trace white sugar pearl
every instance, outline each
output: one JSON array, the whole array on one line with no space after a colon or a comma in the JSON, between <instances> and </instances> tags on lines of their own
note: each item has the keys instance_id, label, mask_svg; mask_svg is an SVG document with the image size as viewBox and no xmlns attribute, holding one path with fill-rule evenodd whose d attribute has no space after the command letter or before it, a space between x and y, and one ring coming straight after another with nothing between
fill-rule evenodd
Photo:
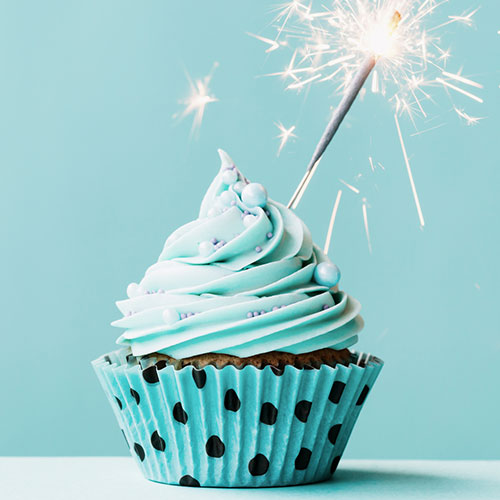
<instances>
[{"instance_id":1,"label":"white sugar pearl","mask_svg":"<svg viewBox=\"0 0 500 500\"><path fill-rule=\"evenodd\" d=\"M129 298L133 298L139 295L139 285L136 283L130 283L127 288L127 295Z\"/></svg>"},{"instance_id":2,"label":"white sugar pearl","mask_svg":"<svg viewBox=\"0 0 500 500\"><path fill-rule=\"evenodd\" d=\"M236 193L241 194L246 185L246 183L242 181L239 181L234 184L233 189Z\"/></svg>"},{"instance_id":3,"label":"white sugar pearl","mask_svg":"<svg viewBox=\"0 0 500 500\"><path fill-rule=\"evenodd\" d=\"M238 175L235 169L227 169L223 171L222 176L222 180L224 184L229 185L230 185L236 182L238 178Z\"/></svg>"},{"instance_id":4,"label":"white sugar pearl","mask_svg":"<svg viewBox=\"0 0 500 500\"><path fill-rule=\"evenodd\" d=\"M199 254L204 257L206 257L210 255L214 252L214 245L209 241L202 241L198 246Z\"/></svg>"},{"instance_id":5,"label":"white sugar pearl","mask_svg":"<svg viewBox=\"0 0 500 500\"><path fill-rule=\"evenodd\" d=\"M243 219L243 223L245 227L249 227L256 222L257 218L255 215L253 215L249 214L251 215L246 215Z\"/></svg>"},{"instance_id":6,"label":"white sugar pearl","mask_svg":"<svg viewBox=\"0 0 500 500\"><path fill-rule=\"evenodd\" d=\"M179 315L178 313L175 309L169 308L163 311L162 315L163 319L166 324L170 325L174 323L179 320Z\"/></svg>"},{"instance_id":7,"label":"white sugar pearl","mask_svg":"<svg viewBox=\"0 0 500 500\"><path fill-rule=\"evenodd\" d=\"M256 207L254 206L264 207L267 203L267 192L263 185L256 183L250 183L243 189L241 198L242 198L243 203L250 207Z\"/></svg>"},{"instance_id":8,"label":"white sugar pearl","mask_svg":"<svg viewBox=\"0 0 500 500\"><path fill-rule=\"evenodd\" d=\"M220 202L225 206L231 206L231 202L236 200L236 195L231 191L225 191L220 194Z\"/></svg>"}]
</instances>

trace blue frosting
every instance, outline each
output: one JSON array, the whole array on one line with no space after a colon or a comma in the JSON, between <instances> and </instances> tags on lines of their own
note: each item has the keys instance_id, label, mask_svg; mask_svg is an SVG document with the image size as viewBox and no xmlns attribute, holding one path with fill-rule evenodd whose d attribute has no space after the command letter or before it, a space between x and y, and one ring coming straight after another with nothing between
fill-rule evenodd
<instances>
[{"instance_id":1,"label":"blue frosting","mask_svg":"<svg viewBox=\"0 0 500 500\"><path fill-rule=\"evenodd\" d=\"M344 292L337 291L315 281L315 267L322 262L330 263L328 257L313 243L308 228L290 209L267 198L267 192L252 183L251 196L241 195L249 182L236 168L227 154L219 150L222 162L220 171L210 186L202 202L198 218L174 231L167 240L157 263L150 267L139 284L130 284L127 291L129 298L116 304L124 316L112 325L126 329L118 340L119 344L130 345L135 356L159 351L178 359L208 352L219 352L244 357L275 350L302 353L326 347L341 349L354 344L363 323L359 315L360 304Z\"/></svg>"}]
</instances>

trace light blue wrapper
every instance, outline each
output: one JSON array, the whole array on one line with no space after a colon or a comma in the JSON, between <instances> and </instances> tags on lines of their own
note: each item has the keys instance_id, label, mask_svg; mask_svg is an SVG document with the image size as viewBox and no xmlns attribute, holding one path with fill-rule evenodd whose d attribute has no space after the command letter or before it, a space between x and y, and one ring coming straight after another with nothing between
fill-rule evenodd
<instances>
[{"instance_id":1,"label":"light blue wrapper","mask_svg":"<svg viewBox=\"0 0 500 500\"><path fill-rule=\"evenodd\" d=\"M176 371L173 366L148 367L145 372L125 348L101 357L92 363L132 453L145 477L153 481L190 486L223 487L260 487L294 485L321 481L329 478L336 468L363 404L383 365L381 360L372 356L361 366L352 363L348 366L338 365L334 368L324 364L318 369L299 369L290 365L280 372L267 366L261 370L251 365L240 369L233 366L218 368L209 365L199 372L190 365Z\"/></svg>"}]
</instances>

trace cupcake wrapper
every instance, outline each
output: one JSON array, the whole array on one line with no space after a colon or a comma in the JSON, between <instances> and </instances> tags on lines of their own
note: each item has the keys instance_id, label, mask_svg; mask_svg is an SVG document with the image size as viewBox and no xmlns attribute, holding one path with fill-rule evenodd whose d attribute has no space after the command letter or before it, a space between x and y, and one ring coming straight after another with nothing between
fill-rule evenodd
<instances>
[{"instance_id":1,"label":"cupcake wrapper","mask_svg":"<svg viewBox=\"0 0 500 500\"><path fill-rule=\"evenodd\" d=\"M136 363L127 362L129 350L123 349L101 357L92 363L97 375L113 409L131 452L146 478L158 482L191 486L230 487L259 487L293 485L327 480L336 469L361 408L383 365L381 360L371 356L362 367L354 364L331 367L323 364L319 369L299 369L288 364L282 371L268 366L262 369L247 365L241 369L231 366L218 369L212 365L199 370L189 366L177 370L161 361L144 369Z\"/></svg>"}]
</instances>

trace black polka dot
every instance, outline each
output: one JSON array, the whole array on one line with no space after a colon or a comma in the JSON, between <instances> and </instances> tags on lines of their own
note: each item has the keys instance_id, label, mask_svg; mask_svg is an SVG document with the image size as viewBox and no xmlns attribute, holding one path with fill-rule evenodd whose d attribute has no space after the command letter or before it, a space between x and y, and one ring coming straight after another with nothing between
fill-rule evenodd
<instances>
[{"instance_id":1,"label":"black polka dot","mask_svg":"<svg viewBox=\"0 0 500 500\"><path fill-rule=\"evenodd\" d=\"M167 361L165 360L159 360L155 365L158 371L162 370L163 369L167 366Z\"/></svg>"},{"instance_id":2,"label":"black polka dot","mask_svg":"<svg viewBox=\"0 0 500 500\"><path fill-rule=\"evenodd\" d=\"M304 400L298 402L295 408L295 415L300 421L305 423L307 421L311 408L312 403L308 401Z\"/></svg>"},{"instance_id":3,"label":"black polka dot","mask_svg":"<svg viewBox=\"0 0 500 500\"><path fill-rule=\"evenodd\" d=\"M158 383L159 379L157 371L156 366L153 365L143 370L142 373L143 377L146 382L151 384Z\"/></svg>"},{"instance_id":4,"label":"black polka dot","mask_svg":"<svg viewBox=\"0 0 500 500\"><path fill-rule=\"evenodd\" d=\"M257 454L254 458L250 460L248 467L251 475L256 476L264 475L268 471L269 465L269 461L265 456L261 454Z\"/></svg>"},{"instance_id":5,"label":"black polka dot","mask_svg":"<svg viewBox=\"0 0 500 500\"><path fill-rule=\"evenodd\" d=\"M179 481L179 485L183 486L196 487L200 487L200 484L196 479L189 475L184 475L186 476L181 477Z\"/></svg>"},{"instance_id":6,"label":"black polka dot","mask_svg":"<svg viewBox=\"0 0 500 500\"><path fill-rule=\"evenodd\" d=\"M123 408L123 406L121 400L116 396L115 395L115 399L117 403L117 404L121 411Z\"/></svg>"},{"instance_id":7,"label":"black polka dot","mask_svg":"<svg viewBox=\"0 0 500 500\"><path fill-rule=\"evenodd\" d=\"M214 435L208 439L205 447L207 455L211 457L218 458L223 457L225 450L225 445L218 436Z\"/></svg>"},{"instance_id":8,"label":"black polka dot","mask_svg":"<svg viewBox=\"0 0 500 500\"><path fill-rule=\"evenodd\" d=\"M175 420L183 424L186 424L188 419L188 415L187 414L184 410L182 404L179 402L174 405L173 410L173 416Z\"/></svg>"},{"instance_id":9,"label":"black polka dot","mask_svg":"<svg viewBox=\"0 0 500 500\"><path fill-rule=\"evenodd\" d=\"M135 400L138 405L140 402L140 396L138 392L131 388L130 391L130 392L132 396Z\"/></svg>"},{"instance_id":10,"label":"black polka dot","mask_svg":"<svg viewBox=\"0 0 500 500\"><path fill-rule=\"evenodd\" d=\"M224 401L224 405L227 410L235 412L239 410L241 406L241 403L236 393L233 389L230 389L226 391Z\"/></svg>"},{"instance_id":11,"label":"black polka dot","mask_svg":"<svg viewBox=\"0 0 500 500\"><path fill-rule=\"evenodd\" d=\"M205 370L193 368L192 372L192 376L196 385L199 389L201 389L205 386L207 377Z\"/></svg>"},{"instance_id":12,"label":"black polka dot","mask_svg":"<svg viewBox=\"0 0 500 500\"><path fill-rule=\"evenodd\" d=\"M339 464L341 458L340 456L336 456L332 461L330 469L331 474L334 474Z\"/></svg>"},{"instance_id":13,"label":"black polka dot","mask_svg":"<svg viewBox=\"0 0 500 500\"><path fill-rule=\"evenodd\" d=\"M340 381L335 381L332 386L329 396L329 400L333 403L337 405L340 400L346 385L346 384Z\"/></svg>"},{"instance_id":14,"label":"black polka dot","mask_svg":"<svg viewBox=\"0 0 500 500\"><path fill-rule=\"evenodd\" d=\"M136 443L134 443L134 450L137 455L141 461L144 461L145 457L145 452L143 448L140 444Z\"/></svg>"},{"instance_id":15,"label":"black polka dot","mask_svg":"<svg viewBox=\"0 0 500 500\"><path fill-rule=\"evenodd\" d=\"M295 461L295 468L298 470L305 470L307 467L309 463L311 457L312 451L306 448L301 448L301 449Z\"/></svg>"},{"instance_id":16,"label":"black polka dot","mask_svg":"<svg viewBox=\"0 0 500 500\"><path fill-rule=\"evenodd\" d=\"M337 424L333 426L329 430L328 434L328 438L332 445L335 445L338 436L341 429L341 424Z\"/></svg>"},{"instance_id":17,"label":"black polka dot","mask_svg":"<svg viewBox=\"0 0 500 500\"><path fill-rule=\"evenodd\" d=\"M125 440L127 447L130 448L130 446L127 438L125 433L123 429L121 429L122 434Z\"/></svg>"},{"instance_id":18,"label":"black polka dot","mask_svg":"<svg viewBox=\"0 0 500 500\"><path fill-rule=\"evenodd\" d=\"M273 366L271 366L271 369L274 375L278 376L282 376L284 372L284 369L281 369L277 367Z\"/></svg>"},{"instance_id":19,"label":"black polka dot","mask_svg":"<svg viewBox=\"0 0 500 500\"><path fill-rule=\"evenodd\" d=\"M277 419L278 411L276 407L271 403L267 402L262 405L260 416L260 421L265 424L270 425L274 425Z\"/></svg>"},{"instance_id":20,"label":"black polka dot","mask_svg":"<svg viewBox=\"0 0 500 500\"><path fill-rule=\"evenodd\" d=\"M151 443L153 447L154 448L159 451L165 451L166 447L166 445L165 440L161 437L157 431L154 431L152 435L151 436Z\"/></svg>"},{"instance_id":21,"label":"black polka dot","mask_svg":"<svg viewBox=\"0 0 500 500\"><path fill-rule=\"evenodd\" d=\"M369 389L368 385L365 385L362 390L358 399L356 403L356 405L361 405L363 404L365 400L367 395L368 395Z\"/></svg>"}]
</instances>

